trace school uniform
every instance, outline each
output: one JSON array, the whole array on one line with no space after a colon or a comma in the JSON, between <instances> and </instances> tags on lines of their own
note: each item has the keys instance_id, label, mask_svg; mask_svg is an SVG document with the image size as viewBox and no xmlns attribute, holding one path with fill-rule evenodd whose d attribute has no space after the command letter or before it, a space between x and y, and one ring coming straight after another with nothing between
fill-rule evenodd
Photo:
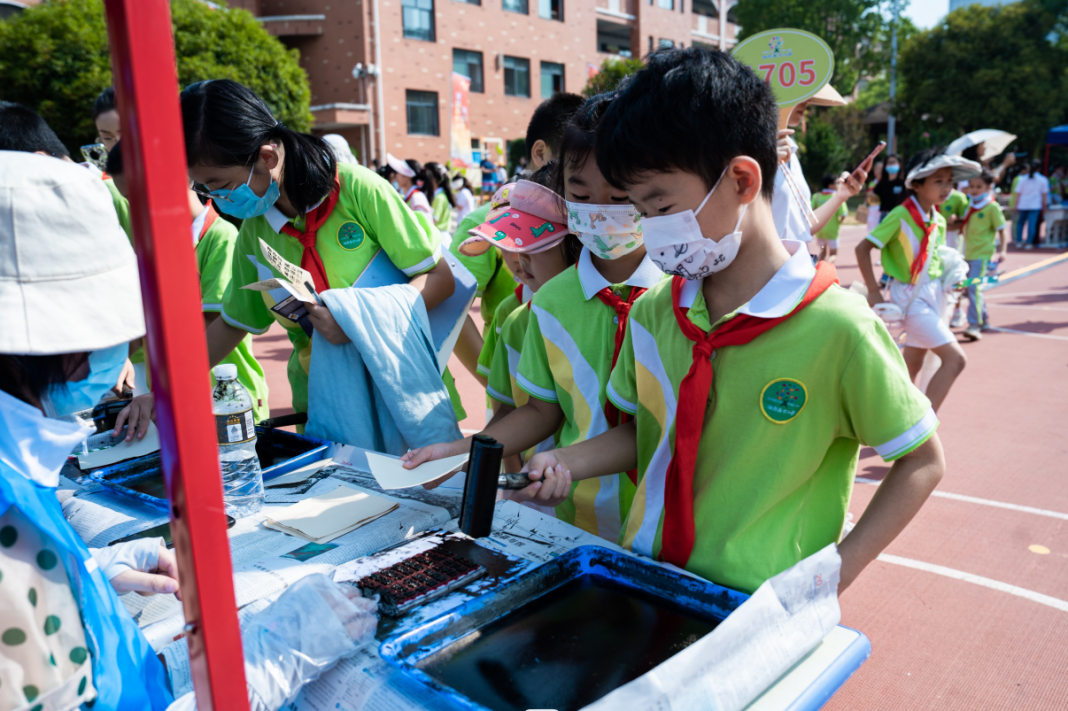
<instances>
[{"instance_id":1,"label":"school uniform","mask_svg":"<svg viewBox=\"0 0 1068 711\"><path fill-rule=\"evenodd\" d=\"M953 190L945 202L938 206L938 210L947 222L946 242L947 246L958 249L959 237L960 233L959 229L948 230L948 222L951 217L957 217L963 219L967 213L969 208L970 200L967 195L958 190Z\"/></svg>"},{"instance_id":2,"label":"school uniform","mask_svg":"<svg viewBox=\"0 0 1068 711\"><path fill-rule=\"evenodd\" d=\"M662 280L663 274L647 255L624 285L610 285L594 265L589 250L584 248L575 267L567 269L540 288L534 297L516 378L519 387L532 397L561 405L565 420L556 438L557 447L564 447L595 437L621 422L619 415L607 400L606 391L615 354L623 341L616 338L628 322L628 305L610 306L603 300L636 303L637 290L649 289ZM575 483L567 500L554 509L557 517L605 539L615 541L629 509L635 485L629 473L623 473Z\"/></svg>"},{"instance_id":3,"label":"school uniform","mask_svg":"<svg viewBox=\"0 0 1068 711\"><path fill-rule=\"evenodd\" d=\"M218 313L222 311L224 295L232 277L233 255L238 239L238 228L220 216L209 201L201 213L193 222L192 231L198 268L203 313ZM269 391L264 372L253 353L251 334L247 334L219 364L235 364L238 374L237 379L248 391L252 401L254 418L256 422L269 418Z\"/></svg>"},{"instance_id":4,"label":"school uniform","mask_svg":"<svg viewBox=\"0 0 1068 711\"><path fill-rule=\"evenodd\" d=\"M830 249L838 249L838 237L840 229L840 224L839 217L845 218L848 214L848 210L845 203L842 203L839 208L823 228L815 235L821 244L826 243ZM835 190L823 190L812 196L811 201L813 209L817 208L824 204L834 196Z\"/></svg>"},{"instance_id":5,"label":"school uniform","mask_svg":"<svg viewBox=\"0 0 1068 711\"><path fill-rule=\"evenodd\" d=\"M129 202L118 190L112 178L106 176L103 181L112 198L113 203L120 225L133 246L132 223ZM145 362L146 358L145 350L143 346L134 353L130 355L129 359L134 368L136 388L133 394L138 395L149 392L149 379Z\"/></svg>"},{"instance_id":6,"label":"school uniform","mask_svg":"<svg viewBox=\"0 0 1068 711\"><path fill-rule=\"evenodd\" d=\"M989 197L982 203L971 206L966 214L963 232L965 240L964 256L969 266L969 280L983 277L987 275L990 262L995 253L998 231L1006 226L1006 221L1003 211L996 201ZM988 313L980 284L969 284L968 289L969 302L968 319L970 325L981 326L988 324Z\"/></svg>"},{"instance_id":7,"label":"school uniform","mask_svg":"<svg viewBox=\"0 0 1068 711\"><path fill-rule=\"evenodd\" d=\"M424 229L394 190L370 171L358 165L340 164L338 168L339 191L333 209L315 232L314 245L321 260L329 288L349 288L361 275L381 249L406 276L413 277L431 270L442 257L437 237ZM265 279L281 276L268 262L261 252L259 240L263 240L291 263L301 264L304 248L298 239L283 231L287 225L298 232L303 231L306 216L289 219L274 206L266 214L245 220L239 232L233 260L232 279L223 296L222 318L230 325L255 334L265 333L276 320L285 327L293 348L287 371L292 389L294 410L307 412L307 387L312 341L297 323L273 313L269 307L275 303L269 292L259 292L240 288ZM323 291L327 286L317 283L316 287Z\"/></svg>"},{"instance_id":8,"label":"school uniform","mask_svg":"<svg viewBox=\"0 0 1068 711\"><path fill-rule=\"evenodd\" d=\"M930 350L955 340L955 336L943 320L944 296L940 280L944 269L937 248L945 243L946 222L937 209L932 209L931 214L924 216L915 197L909 197L905 202L894 208L866 238L881 250L882 269L891 277L890 298L905 314L906 345Z\"/></svg>"},{"instance_id":9,"label":"school uniform","mask_svg":"<svg viewBox=\"0 0 1068 711\"><path fill-rule=\"evenodd\" d=\"M634 307L619 361L612 373L608 395L618 408L636 417L639 483L619 543L627 549L672 563L724 586L750 593L769 578L841 538L861 444L872 447L889 462L920 446L934 431L938 423L928 400L912 384L897 346L863 299L833 284L819 293L833 278L833 266L822 262L818 277L803 243L785 242L792 256L751 301L712 325L699 281L676 279L656 285ZM747 342L696 345L681 324L701 338L726 336L748 323L764 329L781 317L789 317ZM681 391L683 378L700 366L712 370L703 389ZM688 418L694 403L706 404L703 415Z\"/></svg>"},{"instance_id":10,"label":"school uniform","mask_svg":"<svg viewBox=\"0 0 1068 711\"><path fill-rule=\"evenodd\" d=\"M434 213L430 203L421 189L417 186L413 185L408 190L404 198L405 202L412 211L424 213L432 219L434 218Z\"/></svg>"},{"instance_id":11,"label":"school uniform","mask_svg":"<svg viewBox=\"0 0 1068 711\"><path fill-rule=\"evenodd\" d=\"M516 282L510 270L505 263L498 249L490 249L477 256L463 255L458 248L461 243L469 238L469 231L485 221L492 206L489 202L471 211L459 224L453 239L451 253L475 276L477 283L476 295L480 298L480 311L484 324L484 338L488 338L493 331L492 325L498 306L516 289Z\"/></svg>"},{"instance_id":12,"label":"school uniform","mask_svg":"<svg viewBox=\"0 0 1068 711\"><path fill-rule=\"evenodd\" d=\"M534 294L525 285L520 285L499 304L491 321L487 322L485 330L483 347L480 353L476 370L480 374L488 378L490 377L496 351L502 332L503 325L508 316L520 306L528 303Z\"/></svg>"},{"instance_id":13,"label":"school uniform","mask_svg":"<svg viewBox=\"0 0 1068 711\"><path fill-rule=\"evenodd\" d=\"M498 337L489 371L487 393L494 400L513 407L521 407L529 402L529 396L517 385L518 368L529 323L530 309L530 300L512 309L509 313L503 315L499 309L497 317L500 323Z\"/></svg>"},{"instance_id":14,"label":"school uniform","mask_svg":"<svg viewBox=\"0 0 1068 711\"><path fill-rule=\"evenodd\" d=\"M440 232L451 234L452 230L452 207L444 193L443 188L439 187L435 191L431 204L431 208L435 225Z\"/></svg>"}]
</instances>

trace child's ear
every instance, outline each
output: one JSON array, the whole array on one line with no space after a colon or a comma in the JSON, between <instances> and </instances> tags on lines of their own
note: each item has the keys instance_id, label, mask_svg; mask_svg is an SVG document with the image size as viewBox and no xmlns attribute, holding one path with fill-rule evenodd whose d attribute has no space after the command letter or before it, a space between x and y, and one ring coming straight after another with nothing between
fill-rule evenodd
<instances>
[{"instance_id":1,"label":"child's ear","mask_svg":"<svg viewBox=\"0 0 1068 711\"><path fill-rule=\"evenodd\" d=\"M736 182L736 189L739 200L742 204L748 204L756 199L760 194L763 178L760 166L755 160L747 156L738 156L731 161L728 167L728 175Z\"/></svg>"}]
</instances>

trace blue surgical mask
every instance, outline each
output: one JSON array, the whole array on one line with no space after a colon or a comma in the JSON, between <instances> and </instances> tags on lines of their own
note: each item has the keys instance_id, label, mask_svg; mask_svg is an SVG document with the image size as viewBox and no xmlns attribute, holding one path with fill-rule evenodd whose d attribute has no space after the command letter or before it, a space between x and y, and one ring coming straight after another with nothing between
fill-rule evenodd
<instances>
[{"instance_id":1,"label":"blue surgical mask","mask_svg":"<svg viewBox=\"0 0 1068 711\"><path fill-rule=\"evenodd\" d=\"M213 203L219 210L231 216L241 219L247 219L265 214L274 204L281 195L277 181L273 180L262 198L256 195L249 185L253 173L251 170L249 177L245 184L241 185L227 193L223 190L211 191L211 195L215 199Z\"/></svg>"},{"instance_id":2,"label":"blue surgical mask","mask_svg":"<svg viewBox=\"0 0 1068 711\"><path fill-rule=\"evenodd\" d=\"M889 165L885 167L886 172L892 175L896 175L900 170L900 166L896 165Z\"/></svg>"},{"instance_id":3,"label":"blue surgical mask","mask_svg":"<svg viewBox=\"0 0 1068 711\"><path fill-rule=\"evenodd\" d=\"M400 190L400 186L398 182L398 181L395 180L391 182L393 187L399 194Z\"/></svg>"},{"instance_id":4,"label":"blue surgical mask","mask_svg":"<svg viewBox=\"0 0 1068 711\"><path fill-rule=\"evenodd\" d=\"M94 407L104 395L116 385L128 356L129 350L128 344L124 342L112 347L91 352L89 356L90 373L84 380L62 383L51 388L48 392L44 404L49 417L59 418Z\"/></svg>"},{"instance_id":5,"label":"blue surgical mask","mask_svg":"<svg viewBox=\"0 0 1068 711\"><path fill-rule=\"evenodd\" d=\"M984 192L971 198L971 203L973 206L977 206L986 200L990 192Z\"/></svg>"}]
</instances>

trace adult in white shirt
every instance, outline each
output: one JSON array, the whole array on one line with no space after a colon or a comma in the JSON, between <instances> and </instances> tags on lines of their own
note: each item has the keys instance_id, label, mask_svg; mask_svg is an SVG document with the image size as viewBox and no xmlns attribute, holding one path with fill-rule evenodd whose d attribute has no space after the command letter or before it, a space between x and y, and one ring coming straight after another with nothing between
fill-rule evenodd
<instances>
[{"instance_id":1,"label":"adult in white shirt","mask_svg":"<svg viewBox=\"0 0 1068 711\"><path fill-rule=\"evenodd\" d=\"M775 177L775 188L772 199L771 207L776 229L781 239L811 242L812 236L821 230L834 216L840 205L863 189L867 176L867 169L863 166L852 174L843 173L837 182L834 196L814 211L811 207L811 193L804 176L797 155L797 145L790 136L795 132L788 128L779 131L779 157L781 162ZM808 105L829 106L842 106L847 103L831 85L827 84L810 99L797 105L791 115L787 125L794 126L799 125Z\"/></svg>"},{"instance_id":2,"label":"adult in white shirt","mask_svg":"<svg viewBox=\"0 0 1068 711\"><path fill-rule=\"evenodd\" d=\"M1016 246L1025 245L1025 249L1031 249L1038 241L1038 225L1040 216L1047 206L1049 191L1049 180L1039 172L1041 164L1037 159L1028 165L1028 173L1020 175L1014 186L1015 202L1013 216ZM1027 226L1027 242L1023 243L1023 230L1025 222Z\"/></svg>"},{"instance_id":3,"label":"adult in white shirt","mask_svg":"<svg viewBox=\"0 0 1068 711\"><path fill-rule=\"evenodd\" d=\"M451 185L457 205L456 210L456 220L458 224L470 213L475 209L476 204L470 184L466 177L462 176L458 176L452 180Z\"/></svg>"}]
</instances>

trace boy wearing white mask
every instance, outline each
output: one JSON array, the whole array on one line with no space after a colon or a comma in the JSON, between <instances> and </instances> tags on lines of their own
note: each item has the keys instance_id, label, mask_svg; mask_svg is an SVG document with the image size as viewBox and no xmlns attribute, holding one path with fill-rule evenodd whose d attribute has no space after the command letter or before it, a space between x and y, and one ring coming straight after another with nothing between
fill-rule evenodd
<instances>
[{"instance_id":1,"label":"boy wearing white mask","mask_svg":"<svg viewBox=\"0 0 1068 711\"><path fill-rule=\"evenodd\" d=\"M769 205L776 162L776 107L769 88L750 70L722 52L690 49L655 52L604 114L598 132L597 161L608 180L624 186L641 215L648 254L675 277L652 288L633 308L627 334L607 392L614 405L636 419L587 442L535 456L529 466L531 478L552 489L561 469L576 482L637 466L640 480L619 544L643 555L663 560L729 587L751 592L767 579L840 539L861 444L872 446L893 466L855 529L841 543L841 592L908 523L941 478L944 467L931 404L912 386L897 348L863 300L837 286L833 264L812 265L802 242L780 240Z\"/></svg>"},{"instance_id":2,"label":"boy wearing white mask","mask_svg":"<svg viewBox=\"0 0 1068 711\"><path fill-rule=\"evenodd\" d=\"M971 178L969 182L970 206L960 226L964 241L964 254L969 266L969 281L983 277L1002 263L1006 256L1009 238L1006 220L1001 208L993 197L994 176L985 169L980 176ZM981 332L989 327L988 314L980 283L968 283L969 308L967 316L969 324L963 335L970 340L981 340ZM996 246L1000 238L1000 251Z\"/></svg>"},{"instance_id":3,"label":"boy wearing white mask","mask_svg":"<svg viewBox=\"0 0 1068 711\"><path fill-rule=\"evenodd\" d=\"M663 275L646 254L638 213L623 190L608 183L598 167L594 153L598 121L615 95L605 94L589 99L564 133L558 163L558 190L566 197L568 228L584 245L575 269L568 269L539 289L534 297L516 377L517 384L530 398L527 405L485 432L505 443L505 454L532 446L558 430L557 446L567 446L594 437L629 420L628 414L620 411L608 400L608 380L623 343L632 307L647 290L661 281ZM551 488L535 484L510 497L543 505L551 501L559 518L613 542L617 540L633 499L637 475L632 466L571 487L563 472ZM409 459L414 463L451 454L452 450L428 455L417 449ZM563 489L564 497L549 499L551 492Z\"/></svg>"}]
</instances>

